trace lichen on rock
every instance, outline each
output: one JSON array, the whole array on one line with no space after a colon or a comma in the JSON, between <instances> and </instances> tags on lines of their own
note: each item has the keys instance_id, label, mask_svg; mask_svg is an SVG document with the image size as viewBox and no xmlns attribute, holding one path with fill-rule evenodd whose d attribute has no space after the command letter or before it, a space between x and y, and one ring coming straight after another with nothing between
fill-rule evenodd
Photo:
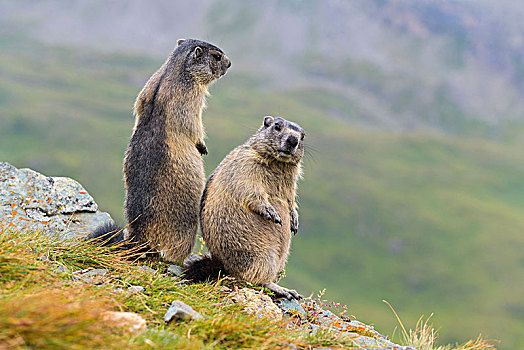
<instances>
[{"instance_id":1,"label":"lichen on rock","mask_svg":"<svg viewBox=\"0 0 524 350\"><path fill-rule=\"evenodd\" d=\"M64 177L48 177L30 169L18 169L7 162L0 162L0 230L11 227L18 228L27 228L60 238L67 239L85 235L100 225L112 221L110 215L98 210L98 205L81 184L72 179Z\"/></svg>"},{"instance_id":2,"label":"lichen on rock","mask_svg":"<svg viewBox=\"0 0 524 350\"><path fill-rule=\"evenodd\" d=\"M229 294L228 299L241 305L244 311L249 314L265 317L274 320L282 320L282 312L276 304L272 300L270 297L262 293L249 288L242 288Z\"/></svg>"},{"instance_id":3,"label":"lichen on rock","mask_svg":"<svg viewBox=\"0 0 524 350\"><path fill-rule=\"evenodd\" d=\"M314 301L310 299L306 299L299 301L294 300L290 301L284 298L282 298L276 301L279 306L285 313L298 315L301 320L300 328L304 331L314 333L320 329L328 330L333 332L351 336L355 345L360 349L385 349L408 350L416 350L411 347L404 347L391 342L388 338L376 331L373 327L356 320L348 320L336 315L329 311L324 309Z\"/></svg>"}]
</instances>

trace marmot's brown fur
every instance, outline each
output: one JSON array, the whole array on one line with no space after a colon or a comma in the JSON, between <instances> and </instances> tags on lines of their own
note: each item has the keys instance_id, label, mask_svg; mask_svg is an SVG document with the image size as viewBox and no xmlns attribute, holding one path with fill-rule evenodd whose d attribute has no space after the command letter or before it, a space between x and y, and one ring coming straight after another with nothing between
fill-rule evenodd
<instances>
[{"instance_id":1,"label":"marmot's brown fur","mask_svg":"<svg viewBox=\"0 0 524 350\"><path fill-rule=\"evenodd\" d=\"M205 178L201 154L208 154L204 141L204 133L201 114L204 107L208 85L224 75L231 64L229 59L218 47L202 41L180 39L178 45L165 62L151 77L137 97L134 110L136 118L133 133L124 160L124 176L126 192L125 211L129 233L127 241L145 245L151 250L161 251L170 262L181 263L189 255L194 244L198 221L199 205L205 182ZM91 237L101 238L109 228L102 228Z\"/></svg>"},{"instance_id":2,"label":"marmot's brown fur","mask_svg":"<svg viewBox=\"0 0 524 350\"><path fill-rule=\"evenodd\" d=\"M233 150L220 164L210 177L206 185L201 203L201 227L204 239L212 256L189 264L185 274L186 278L194 280L202 280L220 270L238 279L262 285L287 298L300 298L299 294L295 291L278 286L279 273L283 271L287 258L292 234L298 231L298 216L295 199L297 181L301 173L301 161L304 150L303 144L304 130L294 123L279 117L274 118L267 116L259 130L244 144Z\"/></svg>"}]
</instances>

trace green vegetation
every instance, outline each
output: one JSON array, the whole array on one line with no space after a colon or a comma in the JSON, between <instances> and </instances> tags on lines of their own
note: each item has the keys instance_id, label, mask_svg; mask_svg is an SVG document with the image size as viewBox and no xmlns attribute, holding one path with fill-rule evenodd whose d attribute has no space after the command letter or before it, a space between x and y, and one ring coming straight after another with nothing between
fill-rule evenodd
<instances>
[{"instance_id":1,"label":"green vegetation","mask_svg":"<svg viewBox=\"0 0 524 350\"><path fill-rule=\"evenodd\" d=\"M11 230L5 230L0 233L0 346L12 349L80 349L93 348L118 349L126 348L135 349L167 348L188 349L240 349L246 348L269 349L281 348L292 342L299 348L313 346L323 346L351 348L353 343L350 337L323 331L310 335L295 330L289 321L274 321L261 317L250 316L241 311L239 306L226 301L224 293L219 290L223 284L233 287L238 286L238 282L228 280L192 285L179 284L177 279L161 273L167 269L167 265L157 261L148 262L157 272L150 272L137 263L126 260L126 256L107 248L93 246L81 241L69 243L57 241L34 232L19 232ZM117 310L137 313L147 320L147 329L135 333L104 321L104 313ZM206 316L202 319L164 324L162 317L173 300L181 300ZM79 278L78 272L90 270L94 268L106 268L110 273L102 278L87 281ZM488 343L480 339L472 343L485 347L468 346L463 349L491 349ZM129 293L125 289L133 285L139 285L145 288L143 293Z\"/></svg>"},{"instance_id":2,"label":"green vegetation","mask_svg":"<svg viewBox=\"0 0 524 350\"><path fill-rule=\"evenodd\" d=\"M462 342L479 334L501 340L501 350L523 347L524 314L521 276L524 267L522 257L524 218L524 154L519 139L504 142L434 133L387 132L356 127L352 120L352 112L361 110L357 100L346 101L342 95L304 89L277 91L265 89L262 78L232 71L215 85L204 116L210 153L205 160L208 174L230 150L245 140L260 124L265 114L282 115L301 124L308 133L306 138L310 154L304 161L304 179L299 185L301 225L299 234L294 238L285 284L307 295L327 287L326 297L349 305L351 312L364 322L378 324L383 332L391 334L396 323L381 300L390 300L409 324L415 324L421 313L436 312L433 321L439 329L443 343ZM162 62L157 59L51 47L23 38L6 36L1 38L0 73L0 160L10 162L19 167L31 167L50 176L70 176L81 182L104 209L122 222L123 188L121 178L122 157L134 123L131 111L134 99L146 80ZM334 106L348 118L335 118L323 111L324 106ZM456 113L443 96L434 103L444 102L441 107L451 119ZM147 307L161 314L168 299L159 299ZM183 292L189 302L191 293L215 295L211 285L205 290ZM139 301L125 309L135 311L148 310ZM180 292L171 283L157 282L169 292ZM228 343L204 334L198 341ZM508 126L506 132L516 135L523 125ZM355 79L367 79L369 68L356 66L364 71ZM260 331L270 335L274 326L263 325ZM211 298L203 308L213 310ZM178 334L187 334L190 324ZM152 283L148 278L140 275L142 280ZM57 295L58 303L66 297ZM371 78L381 81L379 74Z\"/></svg>"},{"instance_id":3,"label":"green vegetation","mask_svg":"<svg viewBox=\"0 0 524 350\"><path fill-rule=\"evenodd\" d=\"M81 349L97 347L120 349L124 346L137 349L174 347L188 349L215 348L219 349L248 348L272 349L292 342L299 346L348 346L352 344L351 338L320 331L315 337L294 331L285 321L275 322L265 318L250 316L240 311L240 307L224 300L225 296L220 290L221 282L189 285L177 284L177 279L141 268L141 265L124 260L122 254L111 252L108 248L94 247L83 242L75 243L61 243L32 232L2 231L0 237L0 266L2 273L0 284L0 345L15 349ZM102 322L104 311L123 310L137 313L147 319L148 329L137 334L129 334L122 329L115 329ZM181 300L206 315L204 319L165 325L162 318L172 300ZM75 279L75 272L94 268L107 268L110 272L109 277L91 282ZM140 285L145 287L144 293L130 294L124 289L132 285ZM151 267L164 272L168 267L160 262L150 262ZM225 281L230 287L235 282Z\"/></svg>"}]
</instances>

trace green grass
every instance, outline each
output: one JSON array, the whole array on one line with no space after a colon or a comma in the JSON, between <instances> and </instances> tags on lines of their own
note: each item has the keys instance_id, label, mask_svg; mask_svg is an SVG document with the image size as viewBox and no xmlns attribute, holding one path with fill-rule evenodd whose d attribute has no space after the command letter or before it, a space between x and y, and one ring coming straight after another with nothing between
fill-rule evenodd
<instances>
[{"instance_id":1,"label":"green grass","mask_svg":"<svg viewBox=\"0 0 524 350\"><path fill-rule=\"evenodd\" d=\"M219 288L224 284L233 287L240 284L229 280L206 283L185 285L177 284L179 280L162 273L167 270L167 265L158 261L146 262L159 272L148 272L140 268L141 264L127 260L125 256L108 248L93 246L85 242L61 242L41 235L37 232L3 230L0 234L0 346L16 349L81 349L97 347L120 349L126 347L141 349L173 347L188 349L238 349L245 348L272 349L292 342L301 348L308 346L349 346L353 343L350 337L322 331L313 336L296 331L285 321L275 321L262 317L251 316L241 311L239 306L227 301L226 296ZM148 327L145 331L134 334L107 326L102 320L104 312L121 310L138 313L147 320ZM162 317L173 300L181 300L204 315L203 319L165 325ZM110 273L105 277L89 283L76 279L77 272L94 268L107 268ZM128 294L125 289L132 285L139 285L145 288L144 293Z\"/></svg>"},{"instance_id":2,"label":"green grass","mask_svg":"<svg viewBox=\"0 0 524 350\"><path fill-rule=\"evenodd\" d=\"M204 119L208 134L207 144L211 154L204 159L208 175L229 151L246 140L268 114L281 115L299 123L308 133L306 140L310 154L304 161L304 180L299 184L301 228L293 243L284 283L308 295L327 287L327 298L349 305L351 312L364 321L379 324L385 333L392 333L396 324L381 299L391 300L408 324L415 324L421 313L434 312L433 322L440 331L442 343L464 342L482 332L487 338L501 339L500 349L511 349L523 346L524 317L521 275L524 270L522 257L524 218L524 155L519 137L524 125L515 121L502 128L501 134L515 136L503 142L473 136L458 138L457 133L389 132L355 126L362 110L357 100L346 101L342 96L328 92L303 89L279 91L265 89L263 79L233 70L213 86ZM51 47L19 38L1 37L3 51L0 57L0 159L21 167L30 167L47 175L71 176L83 184L101 207L122 222L123 190L121 168L123 155L134 123L131 110L135 98L143 84L163 60ZM357 80L379 86L382 76L366 67L355 66L350 69L362 70ZM444 97L437 101L450 119L457 113ZM459 128L470 128L459 115ZM335 114L323 110L334 105ZM347 118L337 118L340 113L347 114ZM480 134L474 127L471 136Z\"/></svg>"},{"instance_id":3,"label":"green grass","mask_svg":"<svg viewBox=\"0 0 524 350\"><path fill-rule=\"evenodd\" d=\"M0 234L0 346L12 349L75 349L98 348L116 349L127 348L135 349L166 348L189 349L272 349L284 347L291 343L302 349L318 346L352 348L353 342L351 337L328 331L320 331L313 335L296 329L288 320L276 321L261 317L251 316L241 311L240 306L231 303L219 288L224 285L235 288L244 284L226 279L214 282L195 284L179 284L177 279L162 273L167 270L167 265L159 261L133 262L128 259L129 253L123 254L108 248L91 245L83 241L61 242L32 231L18 231L5 229ZM135 333L103 321L106 311L124 311L137 313L147 321L147 329ZM166 326L162 317L173 300L181 300L205 316L199 320L174 322ZM109 274L92 281L83 281L77 278L79 271L86 271L95 268L108 268ZM133 285L144 286L144 293L128 294L125 289ZM146 263L158 272L148 272L140 267ZM464 349L481 349L466 346Z\"/></svg>"}]
</instances>

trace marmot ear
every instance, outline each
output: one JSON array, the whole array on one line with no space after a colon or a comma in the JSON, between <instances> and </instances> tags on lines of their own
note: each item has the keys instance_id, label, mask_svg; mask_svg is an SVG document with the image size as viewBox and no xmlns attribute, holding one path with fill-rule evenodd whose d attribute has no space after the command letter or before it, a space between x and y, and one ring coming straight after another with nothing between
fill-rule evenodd
<instances>
[{"instance_id":1,"label":"marmot ear","mask_svg":"<svg viewBox=\"0 0 524 350\"><path fill-rule=\"evenodd\" d=\"M180 39L178 39L177 42L177 46L178 46L184 42L186 40L182 38Z\"/></svg>"},{"instance_id":2,"label":"marmot ear","mask_svg":"<svg viewBox=\"0 0 524 350\"><path fill-rule=\"evenodd\" d=\"M272 116L266 116L265 118L264 116L264 121L263 123L264 127L268 127L273 123L274 119Z\"/></svg>"},{"instance_id":3,"label":"marmot ear","mask_svg":"<svg viewBox=\"0 0 524 350\"><path fill-rule=\"evenodd\" d=\"M203 52L202 48L198 46L194 49L194 54L195 58L197 58L201 56Z\"/></svg>"}]
</instances>

